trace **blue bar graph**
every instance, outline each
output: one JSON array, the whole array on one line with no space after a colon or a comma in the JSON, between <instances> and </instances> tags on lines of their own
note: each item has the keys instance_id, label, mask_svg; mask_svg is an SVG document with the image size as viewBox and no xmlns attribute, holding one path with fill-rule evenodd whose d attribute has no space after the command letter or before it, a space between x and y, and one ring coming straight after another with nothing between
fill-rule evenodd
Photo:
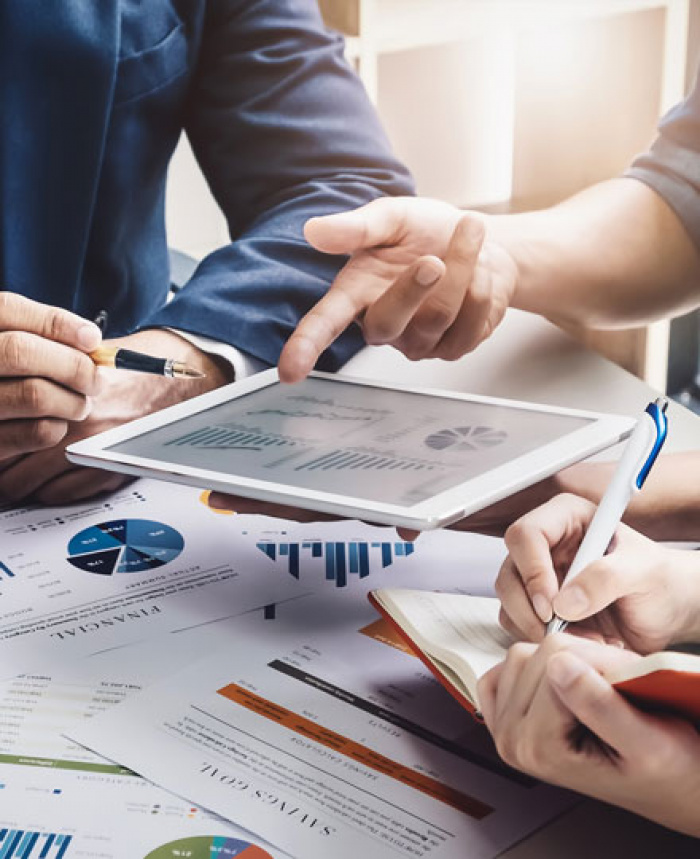
<instances>
[{"instance_id":1,"label":"blue bar graph","mask_svg":"<svg viewBox=\"0 0 700 859\"><path fill-rule=\"evenodd\" d=\"M2 579L3 575L8 578L12 578L16 575L0 560L0 579Z\"/></svg>"},{"instance_id":2,"label":"blue bar graph","mask_svg":"<svg viewBox=\"0 0 700 859\"><path fill-rule=\"evenodd\" d=\"M306 552L312 558L324 558L326 580L334 583L337 588L347 587L349 575L358 575L362 580L371 574L371 552L379 559L382 569L392 565L394 558L410 556L416 550L412 542L329 542L311 541L299 543L277 542L258 542L257 547L273 561L284 558L287 562L288 573L296 579L300 578L302 552Z\"/></svg>"},{"instance_id":3,"label":"blue bar graph","mask_svg":"<svg viewBox=\"0 0 700 859\"><path fill-rule=\"evenodd\" d=\"M2 828L0 832L0 859L62 859L67 856L68 848L72 840L72 836L63 834L31 832L21 830Z\"/></svg>"}]
</instances>

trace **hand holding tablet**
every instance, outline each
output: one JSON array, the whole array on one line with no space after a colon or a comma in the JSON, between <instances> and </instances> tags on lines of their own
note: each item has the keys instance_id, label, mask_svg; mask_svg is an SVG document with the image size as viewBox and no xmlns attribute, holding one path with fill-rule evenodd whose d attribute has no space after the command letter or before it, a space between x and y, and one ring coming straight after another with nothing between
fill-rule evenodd
<instances>
[{"instance_id":1,"label":"hand holding tablet","mask_svg":"<svg viewBox=\"0 0 700 859\"><path fill-rule=\"evenodd\" d=\"M260 501L421 530L447 525L627 437L635 421L629 418L461 394L420 390L316 372L295 386L281 385L274 369L75 444L66 451L71 461L116 471L186 483Z\"/></svg>"}]
</instances>

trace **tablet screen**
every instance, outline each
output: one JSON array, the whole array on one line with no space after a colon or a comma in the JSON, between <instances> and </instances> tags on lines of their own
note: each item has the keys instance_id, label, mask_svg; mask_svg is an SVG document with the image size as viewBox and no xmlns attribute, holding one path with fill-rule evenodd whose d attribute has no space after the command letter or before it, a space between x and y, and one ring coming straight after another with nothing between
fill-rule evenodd
<instances>
[{"instance_id":1,"label":"tablet screen","mask_svg":"<svg viewBox=\"0 0 700 859\"><path fill-rule=\"evenodd\" d=\"M113 452L249 478L403 506L414 505L592 423L594 419L388 389L311 377L291 387L275 383L107 448Z\"/></svg>"}]
</instances>

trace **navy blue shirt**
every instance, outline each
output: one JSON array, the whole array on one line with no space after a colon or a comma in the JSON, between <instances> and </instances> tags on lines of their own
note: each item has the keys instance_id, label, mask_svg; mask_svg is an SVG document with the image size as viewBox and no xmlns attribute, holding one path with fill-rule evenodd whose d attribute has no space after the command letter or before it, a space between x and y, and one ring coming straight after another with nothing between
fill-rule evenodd
<instances>
[{"instance_id":1,"label":"navy blue shirt","mask_svg":"<svg viewBox=\"0 0 700 859\"><path fill-rule=\"evenodd\" d=\"M625 175L643 181L660 195L676 213L700 252L700 74L694 88L687 98L663 117L659 125L659 135L649 152L637 158Z\"/></svg>"},{"instance_id":2,"label":"navy blue shirt","mask_svg":"<svg viewBox=\"0 0 700 859\"><path fill-rule=\"evenodd\" d=\"M275 364L282 346L301 316L324 294L344 260L315 252L303 239L303 225L309 217L353 208L380 196L413 193L411 178L392 153L359 80L344 59L342 39L324 28L315 0L66 0L48 3L4 0L0 1L0 287L92 318L102 309L109 311L109 337L148 327L171 327L231 344L269 364ZM202 261L190 282L166 305L170 281L164 205L168 164L181 132L186 132L207 180L229 223L231 242ZM363 343L359 327L353 326L325 354L320 366L335 370Z\"/></svg>"}]
</instances>

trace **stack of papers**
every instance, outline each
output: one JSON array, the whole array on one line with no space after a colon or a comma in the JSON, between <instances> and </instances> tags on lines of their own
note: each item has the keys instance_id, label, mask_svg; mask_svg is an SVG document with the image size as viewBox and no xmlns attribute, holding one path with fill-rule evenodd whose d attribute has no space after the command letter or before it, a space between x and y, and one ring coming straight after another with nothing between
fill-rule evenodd
<instances>
[{"instance_id":1,"label":"stack of papers","mask_svg":"<svg viewBox=\"0 0 700 859\"><path fill-rule=\"evenodd\" d=\"M374 612L365 595L375 587L422 587L488 595L505 552L501 540L453 532L431 532L408 544L392 530L351 522L301 525L263 517L221 515L209 509L195 490L142 480L102 503L61 509L25 509L0 512L0 692L0 855L5 859L153 859L240 856L244 859L392 857L464 857L492 857L571 805L575 797L514 772L500 762L486 730L468 717Z\"/></svg>"}]
</instances>

